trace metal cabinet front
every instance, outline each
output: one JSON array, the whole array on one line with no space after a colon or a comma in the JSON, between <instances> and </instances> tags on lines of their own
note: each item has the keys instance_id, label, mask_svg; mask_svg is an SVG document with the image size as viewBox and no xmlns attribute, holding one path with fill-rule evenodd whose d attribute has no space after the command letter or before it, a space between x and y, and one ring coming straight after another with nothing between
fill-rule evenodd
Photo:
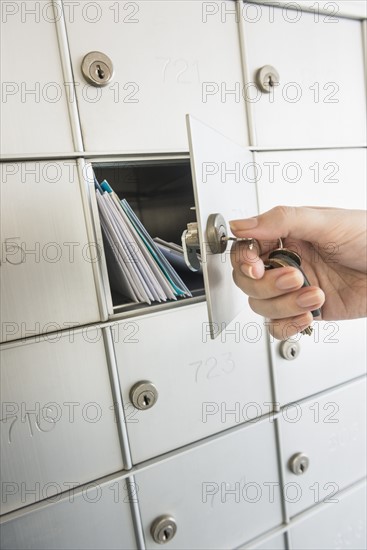
<instances>
[{"instance_id":1,"label":"metal cabinet front","mask_svg":"<svg viewBox=\"0 0 367 550\"><path fill-rule=\"evenodd\" d=\"M301 4L292 3L279 7L244 3L241 16L244 28L244 46L249 80L247 98L252 113L254 126L254 144L262 146L321 146L366 144L366 111L362 31L361 21L336 17L338 5L330 6L330 15L320 14L315 3L312 13L301 11ZM260 90L265 84L265 91Z\"/></svg>"},{"instance_id":2,"label":"metal cabinet front","mask_svg":"<svg viewBox=\"0 0 367 550\"><path fill-rule=\"evenodd\" d=\"M259 207L261 211L265 211L277 205L305 206L303 205L353 209L363 208L366 202L367 153L365 148L336 148L334 149L314 149L286 151L255 152L255 166L257 174L259 201Z\"/></svg>"},{"instance_id":3,"label":"metal cabinet front","mask_svg":"<svg viewBox=\"0 0 367 550\"><path fill-rule=\"evenodd\" d=\"M59 334L18 345L10 344L2 349L1 364L1 462L2 484L1 511L4 513L66 491L70 488L122 469L123 464L115 416L107 363L101 330L89 328L78 332L71 330L65 334Z\"/></svg>"},{"instance_id":4,"label":"metal cabinet front","mask_svg":"<svg viewBox=\"0 0 367 550\"><path fill-rule=\"evenodd\" d=\"M285 534L281 534L268 538L264 541L261 536L262 542L258 542L254 541L245 546L240 548L239 550L251 549L255 550L287 550L287 546L285 538Z\"/></svg>"},{"instance_id":5,"label":"metal cabinet front","mask_svg":"<svg viewBox=\"0 0 367 550\"><path fill-rule=\"evenodd\" d=\"M161 547L153 540L151 531L153 523L162 515L168 515L175 521L177 529L175 536L165 544L166 548L178 549L187 548L207 549L214 548L234 548L281 523L282 519L274 429L273 424L266 420L256 424L252 424L175 456L137 472L135 478L137 484L139 505L145 538L146 548L155 549Z\"/></svg>"},{"instance_id":6,"label":"metal cabinet front","mask_svg":"<svg viewBox=\"0 0 367 550\"><path fill-rule=\"evenodd\" d=\"M99 251L95 244L89 242L84 215L77 165L73 160L60 161L39 161L20 163L6 163L1 166L1 277L1 341L7 341L65 329L69 327L98 321L100 317L92 264L97 262Z\"/></svg>"},{"instance_id":7,"label":"metal cabinet front","mask_svg":"<svg viewBox=\"0 0 367 550\"><path fill-rule=\"evenodd\" d=\"M307 397L362 375L366 373L367 356L365 343L366 325L366 319L357 319L359 320L314 322L312 335L308 337L299 334L289 339L286 343L275 341L271 344L274 348L274 375L276 387L276 400L282 405ZM294 346L296 350L296 358L284 353L283 349Z\"/></svg>"},{"instance_id":8,"label":"metal cabinet front","mask_svg":"<svg viewBox=\"0 0 367 550\"><path fill-rule=\"evenodd\" d=\"M0 525L1 541L1 547L11 550L66 549L72 550L78 548L94 550L107 548L123 550L129 550L137 548L129 503L131 497L128 492L127 481L122 478L102 483L94 482L84 486L80 489L75 489L61 497L55 497L51 501L38 506L34 506L21 513L12 514L6 517Z\"/></svg>"},{"instance_id":9,"label":"metal cabinet front","mask_svg":"<svg viewBox=\"0 0 367 550\"><path fill-rule=\"evenodd\" d=\"M1 130L1 152L3 156L12 155L62 153L74 151L68 107L68 93L72 88L72 82L67 83L63 74L55 23L61 19L60 7L50 2L45 3L30 0L24 1L15 0L11 2L4 2L1 7L1 42L3 51L1 57L2 97L1 108L2 121Z\"/></svg>"},{"instance_id":10,"label":"metal cabinet front","mask_svg":"<svg viewBox=\"0 0 367 550\"><path fill-rule=\"evenodd\" d=\"M87 151L187 151L188 145L185 124L185 115L190 112L242 145L247 144L247 135L240 48L235 1L209 3L177 1L173 4L165 1L143 2L122 2L104 1L97 4L83 0L73 9L64 1L64 10L84 142ZM114 76L104 87L94 87L87 83L81 70L83 58L92 51L99 51L108 56L113 64ZM229 12L224 23L221 19L220 10L225 7Z\"/></svg>"},{"instance_id":11,"label":"metal cabinet front","mask_svg":"<svg viewBox=\"0 0 367 550\"><path fill-rule=\"evenodd\" d=\"M365 426L366 422L366 380L363 378L301 404L296 403L281 410L281 441L285 473L285 500L291 517L319 502L334 503L336 498L335 493L365 476L366 472L365 454L366 450Z\"/></svg>"},{"instance_id":12,"label":"metal cabinet front","mask_svg":"<svg viewBox=\"0 0 367 550\"><path fill-rule=\"evenodd\" d=\"M321 505L320 509L290 530L291 546L292 550L329 550L330 548L364 550L367 546L366 521L366 484L352 490L346 494L338 495L334 498L335 502Z\"/></svg>"},{"instance_id":13,"label":"metal cabinet front","mask_svg":"<svg viewBox=\"0 0 367 550\"><path fill-rule=\"evenodd\" d=\"M246 421L255 419L272 410L271 385L266 346L266 327L253 319L254 315L248 308L214 341L210 339L209 325L206 314L206 304L204 303L137 318L114 324L113 336L133 463L137 463ZM131 401L131 389L139 382L146 380L153 383L159 395L154 405L145 410L135 408Z\"/></svg>"}]
</instances>

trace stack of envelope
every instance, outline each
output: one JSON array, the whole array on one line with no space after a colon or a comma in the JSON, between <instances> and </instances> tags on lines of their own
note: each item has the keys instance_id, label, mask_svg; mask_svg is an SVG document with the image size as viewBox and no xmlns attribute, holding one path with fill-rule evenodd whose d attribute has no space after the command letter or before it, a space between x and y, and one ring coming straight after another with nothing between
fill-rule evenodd
<instances>
[{"instance_id":1,"label":"stack of envelope","mask_svg":"<svg viewBox=\"0 0 367 550\"><path fill-rule=\"evenodd\" d=\"M104 242L105 252L111 287L129 301L145 303L159 302L192 296L190 291L167 259L158 245L150 236L126 200L121 200L105 179L100 185L96 179L95 184L96 195Z\"/></svg>"}]
</instances>

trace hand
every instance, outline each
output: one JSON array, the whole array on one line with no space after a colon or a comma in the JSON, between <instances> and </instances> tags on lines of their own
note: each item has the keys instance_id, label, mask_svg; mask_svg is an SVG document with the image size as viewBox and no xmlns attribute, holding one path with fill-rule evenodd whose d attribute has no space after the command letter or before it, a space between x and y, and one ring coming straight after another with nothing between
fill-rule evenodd
<instances>
[{"instance_id":1,"label":"hand","mask_svg":"<svg viewBox=\"0 0 367 550\"><path fill-rule=\"evenodd\" d=\"M366 234L366 211L311 207L291 207L279 206L257 217L244 220L235 220L229 223L235 237L252 237L258 241L261 250L251 249L245 243L237 242L232 246L231 253L234 281L249 297L250 307L257 313L270 319L269 330L275 338L284 339L293 335L310 325L313 320L311 311L321 307L321 319L326 320L350 319L366 316L367 279L366 272L367 249ZM278 238L283 239L283 246L295 251L301 256L302 262L301 266L312 286L302 289L303 277L300 271L292 267L277 268L265 271L263 262L271 250L278 247Z\"/></svg>"}]
</instances>

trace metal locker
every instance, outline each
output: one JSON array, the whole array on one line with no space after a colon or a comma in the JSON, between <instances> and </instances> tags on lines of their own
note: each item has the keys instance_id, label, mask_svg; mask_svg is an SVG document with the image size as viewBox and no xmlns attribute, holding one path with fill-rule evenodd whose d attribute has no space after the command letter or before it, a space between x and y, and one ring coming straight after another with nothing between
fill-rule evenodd
<instances>
[{"instance_id":1,"label":"metal locker","mask_svg":"<svg viewBox=\"0 0 367 550\"><path fill-rule=\"evenodd\" d=\"M306 516L301 522L290 529L291 547L294 550L309 550L313 549L328 550L332 548L344 549L351 548L355 550L363 550L367 547L366 522L366 487L365 483L361 486L354 487L345 493L336 496L335 502L327 504L323 504L315 510L310 516Z\"/></svg>"},{"instance_id":2,"label":"metal locker","mask_svg":"<svg viewBox=\"0 0 367 550\"><path fill-rule=\"evenodd\" d=\"M60 7L51 2L23 1L16 0L11 2L2 2L1 30L3 51L1 58L2 95L1 112L2 116L1 137L1 153L3 157L13 156L70 153L74 150L68 107L69 92L72 88L72 82L67 82L62 70L56 27L56 22L61 19Z\"/></svg>"},{"instance_id":3,"label":"metal locker","mask_svg":"<svg viewBox=\"0 0 367 550\"><path fill-rule=\"evenodd\" d=\"M248 307L214 342L210 337L205 304L198 304L114 323L112 330L132 459L135 464L247 421L253 421L273 409L270 376L266 348L266 328L254 319L254 315ZM155 387L148 386L143 382L148 382Z\"/></svg>"},{"instance_id":4,"label":"metal locker","mask_svg":"<svg viewBox=\"0 0 367 550\"><path fill-rule=\"evenodd\" d=\"M129 493L126 478L120 477L109 481L100 482L96 481L77 489L73 489L67 494L54 498L50 501L33 506L24 511L13 513L1 519L0 526L1 547L9 550L22 548L27 550L50 549L68 549L73 550L77 548L92 550L102 550L108 548L122 550L137 549L130 507L133 493Z\"/></svg>"},{"instance_id":5,"label":"metal locker","mask_svg":"<svg viewBox=\"0 0 367 550\"><path fill-rule=\"evenodd\" d=\"M1 341L8 341L65 329L70 327L98 321L100 316L93 270L93 266L98 261L100 252L96 244L89 241L85 222L77 163L71 160L6 163L1 166L1 241L2 247L1 268L2 274L1 297Z\"/></svg>"},{"instance_id":6,"label":"metal locker","mask_svg":"<svg viewBox=\"0 0 367 550\"><path fill-rule=\"evenodd\" d=\"M259 146L312 147L352 145L362 145L366 143L366 112L362 31L360 20L338 18L338 5L331 6L329 15L320 14L314 4L314 13L301 11L301 5L277 7L244 3L242 15L244 50L246 58L248 75L248 85L247 101L252 112L254 144Z\"/></svg>"},{"instance_id":7,"label":"metal locker","mask_svg":"<svg viewBox=\"0 0 367 550\"><path fill-rule=\"evenodd\" d=\"M87 327L82 330L59 333L34 340L29 339L24 343L14 343L3 346L1 361L1 467L2 479L1 514L66 491L70 488L120 470L124 467L121 451L102 332L98 327Z\"/></svg>"},{"instance_id":8,"label":"metal locker","mask_svg":"<svg viewBox=\"0 0 367 550\"><path fill-rule=\"evenodd\" d=\"M280 488L276 455L274 425L265 420L224 435L215 440L209 441L155 464L137 469L135 477L138 489L139 504L145 539L146 549L157 549L160 532L156 530L157 523L167 520L166 527L171 528L167 533L166 548L172 549L193 548L201 549L220 548L233 548L280 524L282 520L280 497Z\"/></svg>"},{"instance_id":9,"label":"metal locker","mask_svg":"<svg viewBox=\"0 0 367 550\"><path fill-rule=\"evenodd\" d=\"M68 2L64 2L65 18L85 149L89 151L138 152L187 151L188 147L184 116L189 112L210 124L242 145L247 145L246 118L241 67L241 58L235 1L225 2L228 13L225 23L221 20L220 12L223 2L193 2L177 1L173 4L164 1L144 2L120 2L106 1L92 4L86 0L82 0L73 11L73 17ZM90 85L90 70L100 72L99 65L105 73L101 81L102 87ZM82 71L83 58L91 52L101 52L111 60L111 68L102 63L107 60L98 54L86 59L86 81Z\"/></svg>"},{"instance_id":10,"label":"metal locker","mask_svg":"<svg viewBox=\"0 0 367 550\"><path fill-rule=\"evenodd\" d=\"M365 455L366 451L366 405L365 400L367 379L363 378L301 403L295 403L283 408L281 414L281 442L284 470L284 498L291 517L319 502L333 503L338 496L334 494L364 477L366 473Z\"/></svg>"}]
</instances>

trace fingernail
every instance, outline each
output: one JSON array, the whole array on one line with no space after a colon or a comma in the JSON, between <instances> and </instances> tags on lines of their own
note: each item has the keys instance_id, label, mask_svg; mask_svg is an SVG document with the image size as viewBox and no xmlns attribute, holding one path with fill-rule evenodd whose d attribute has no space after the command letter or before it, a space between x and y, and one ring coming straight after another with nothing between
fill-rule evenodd
<instances>
[{"instance_id":1,"label":"fingernail","mask_svg":"<svg viewBox=\"0 0 367 550\"><path fill-rule=\"evenodd\" d=\"M309 307L314 306L320 302L321 300L320 291L318 290L312 290L305 292L300 296L296 299L296 303L301 307Z\"/></svg>"},{"instance_id":2,"label":"fingernail","mask_svg":"<svg viewBox=\"0 0 367 550\"><path fill-rule=\"evenodd\" d=\"M254 274L254 267L246 264L242 264L240 267L241 272L245 275L253 279L256 279L256 277Z\"/></svg>"},{"instance_id":3,"label":"fingernail","mask_svg":"<svg viewBox=\"0 0 367 550\"><path fill-rule=\"evenodd\" d=\"M231 231L244 231L246 230L255 228L258 224L258 218L254 217L253 218L234 220L229 221L229 226L230 224Z\"/></svg>"},{"instance_id":4,"label":"fingernail","mask_svg":"<svg viewBox=\"0 0 367 550\"><path fill-rule=\"evenodd\" d=\"M284 274L277 279L275 283L276 288L283 290L290 290L298 287L303 285L304 279L302 274L298 269L293 272Z\"/></svg>"}]
</instances>

